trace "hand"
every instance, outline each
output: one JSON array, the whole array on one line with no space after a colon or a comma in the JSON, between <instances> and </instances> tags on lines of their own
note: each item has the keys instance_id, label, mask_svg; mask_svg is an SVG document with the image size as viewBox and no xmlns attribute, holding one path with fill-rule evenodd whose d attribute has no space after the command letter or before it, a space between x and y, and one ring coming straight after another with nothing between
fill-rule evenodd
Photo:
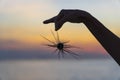
<instances>
[{"instance_id":1,"label":"hand","mask_svg":"<svg viewBox=\"0 0 120 80\"><path fill-rule=\"evenodd\" d=\"M79 23L84 22L86 18L90 16L91 15L87 12L80 10L61 10L59 14L56 16L50 19L44 21L43 23L46 24L51 23L55 23L55 31L59 30L62 26L64 23L68 21L69 22L75 23Z\"/></svg>"}]
</instances>

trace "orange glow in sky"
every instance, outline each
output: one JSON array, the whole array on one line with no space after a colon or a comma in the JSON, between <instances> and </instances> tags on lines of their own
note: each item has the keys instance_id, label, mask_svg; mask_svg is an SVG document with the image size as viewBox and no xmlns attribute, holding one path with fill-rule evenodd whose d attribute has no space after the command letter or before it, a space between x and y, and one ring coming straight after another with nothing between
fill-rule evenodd
<instances>
[{"instance_id":1,"label":"orange glow in sky","mask_svg":"<svg viewBox=\"0 0 120 80\"><path fill-rule=\"evenodd\" d=\"M58 1L42 0L35 0L31 1L27 0L0 0L0 45L1 43L0 48L3 49L15 49L19 50L26 49L37 49L42 48L40 44L44 43L48 43L41 37L40 38L40 34L42 34L46 37L52 40L54 40L51 33L50 34L50 30L53 30L54 32L54 24L48 24L46 25L42 23L45 20L58 14L61 9L80 9L85 10L89 12L99 20L109 29L117 35L120 36L120 31L119 33L120 28L119 24L120 18L120 10L119 12L120 7L120 3L118 2L114 2L114 0L110 0L104 1L106 0L101 0L97 2L94 0L89 2L85 0L81 3L81 0L75 0L77 1L73 3L73 1L71 0L68 2L70 3L63 6L61 5L66 3L67 2L63 0L56 2ZM60 30L59 32L61 40L66 40L70 41L70 44L78 46L83 47L85 52L102 53L106 53L106 52L94 37L85 26L84 24L74 24L66 22Z\"/></svg>"}]
</instances>

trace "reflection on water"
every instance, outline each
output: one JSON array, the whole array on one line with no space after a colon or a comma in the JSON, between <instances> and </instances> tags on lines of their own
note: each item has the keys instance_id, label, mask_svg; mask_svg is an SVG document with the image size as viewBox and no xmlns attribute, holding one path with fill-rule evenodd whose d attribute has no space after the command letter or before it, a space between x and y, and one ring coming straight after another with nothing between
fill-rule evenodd
<instances>
[{"instance_id":1,"label":"reflection on water","mask_svg":"<svg viewBox=\"0 0 120 80\"><path fill-rule=\"evenodd\" d=\"M99 59L96 59L92 60L83 60L79 61L75 60L59 60L61 61L55 60L30 60L12 61L1 61L0 64L0 80L119 80L120 76L120 67L112 60L107 59L103 59L97 60Z\"/></svg>"}]
</instances>

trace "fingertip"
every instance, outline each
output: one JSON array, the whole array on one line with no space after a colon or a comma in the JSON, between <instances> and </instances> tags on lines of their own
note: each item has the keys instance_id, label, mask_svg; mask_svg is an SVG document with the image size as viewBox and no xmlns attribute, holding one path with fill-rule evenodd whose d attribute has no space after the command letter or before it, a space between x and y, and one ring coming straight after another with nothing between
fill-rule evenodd
<instances>
[{"instance_id":1,"label":"fingertip","mask_svg":"<svg viewBox=\"0 0 120 80\"><path fill-rule=\"evenodd\" d=\"M47 20L42 22L45 24L49 23L48 22Z\"/></svg>"},{"instance_id":2,"label":"fingertip","mask_svg":"<svg viewBox=\"0 0 120 80\"><path fill-rule=\"evenodd\" d=\"M59 27L55 25L55 31L58 31L60 28Z\"/></svg>"},{"instance_id":3,"label":"fingertip","mask_svg":"<svg viewBox=\"0 0 120 80\"><path fill-rule=\"evenodd\" d=\"M55 25L55 31L58 31L57 27Z\"/></svg>"},{"instance_id":4,"label":"fingertip","mask_svg":"<svg viewBox=\"0 0 120 80\"><path fill-rule=\"evenodd\" d=\"M55 24L55 31L58 31L62 26L58 24Z\"/></svg>"},{"instance_id":5,"label":"fingertip","mask_svg":"<svg viewBox=\"0 0 120 80\"><path fill-rule=\"evenodd\" d=\"M59 30L55 28L55 31L57 31Z\"/></svg>"},{"instance_id":6,"label":"fingertip","mask_svg":"<svg viewBox=\"0 0 120 80\"><path fill-rule=\"evenodd\" d=\"M45 24L52 23L53 23L56 17L54 17L49 19L42 22Z\"/></svg>"}]
</instances>

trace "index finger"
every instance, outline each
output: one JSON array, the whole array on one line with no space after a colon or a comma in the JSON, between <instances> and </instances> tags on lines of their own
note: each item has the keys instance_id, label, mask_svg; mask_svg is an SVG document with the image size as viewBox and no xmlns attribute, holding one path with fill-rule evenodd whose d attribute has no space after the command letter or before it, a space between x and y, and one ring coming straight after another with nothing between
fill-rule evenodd
<instances>
[{"instance_id":1,"label":"index finger","mask_svg":"<svg viewBox=\"0 0 120 80\"><path fill-rule=\"evenodd\" d=\"M52 23L56 21L55 20L56 16L47 20L43 21L44 24Z\"/></svg>"}]
</instances>

